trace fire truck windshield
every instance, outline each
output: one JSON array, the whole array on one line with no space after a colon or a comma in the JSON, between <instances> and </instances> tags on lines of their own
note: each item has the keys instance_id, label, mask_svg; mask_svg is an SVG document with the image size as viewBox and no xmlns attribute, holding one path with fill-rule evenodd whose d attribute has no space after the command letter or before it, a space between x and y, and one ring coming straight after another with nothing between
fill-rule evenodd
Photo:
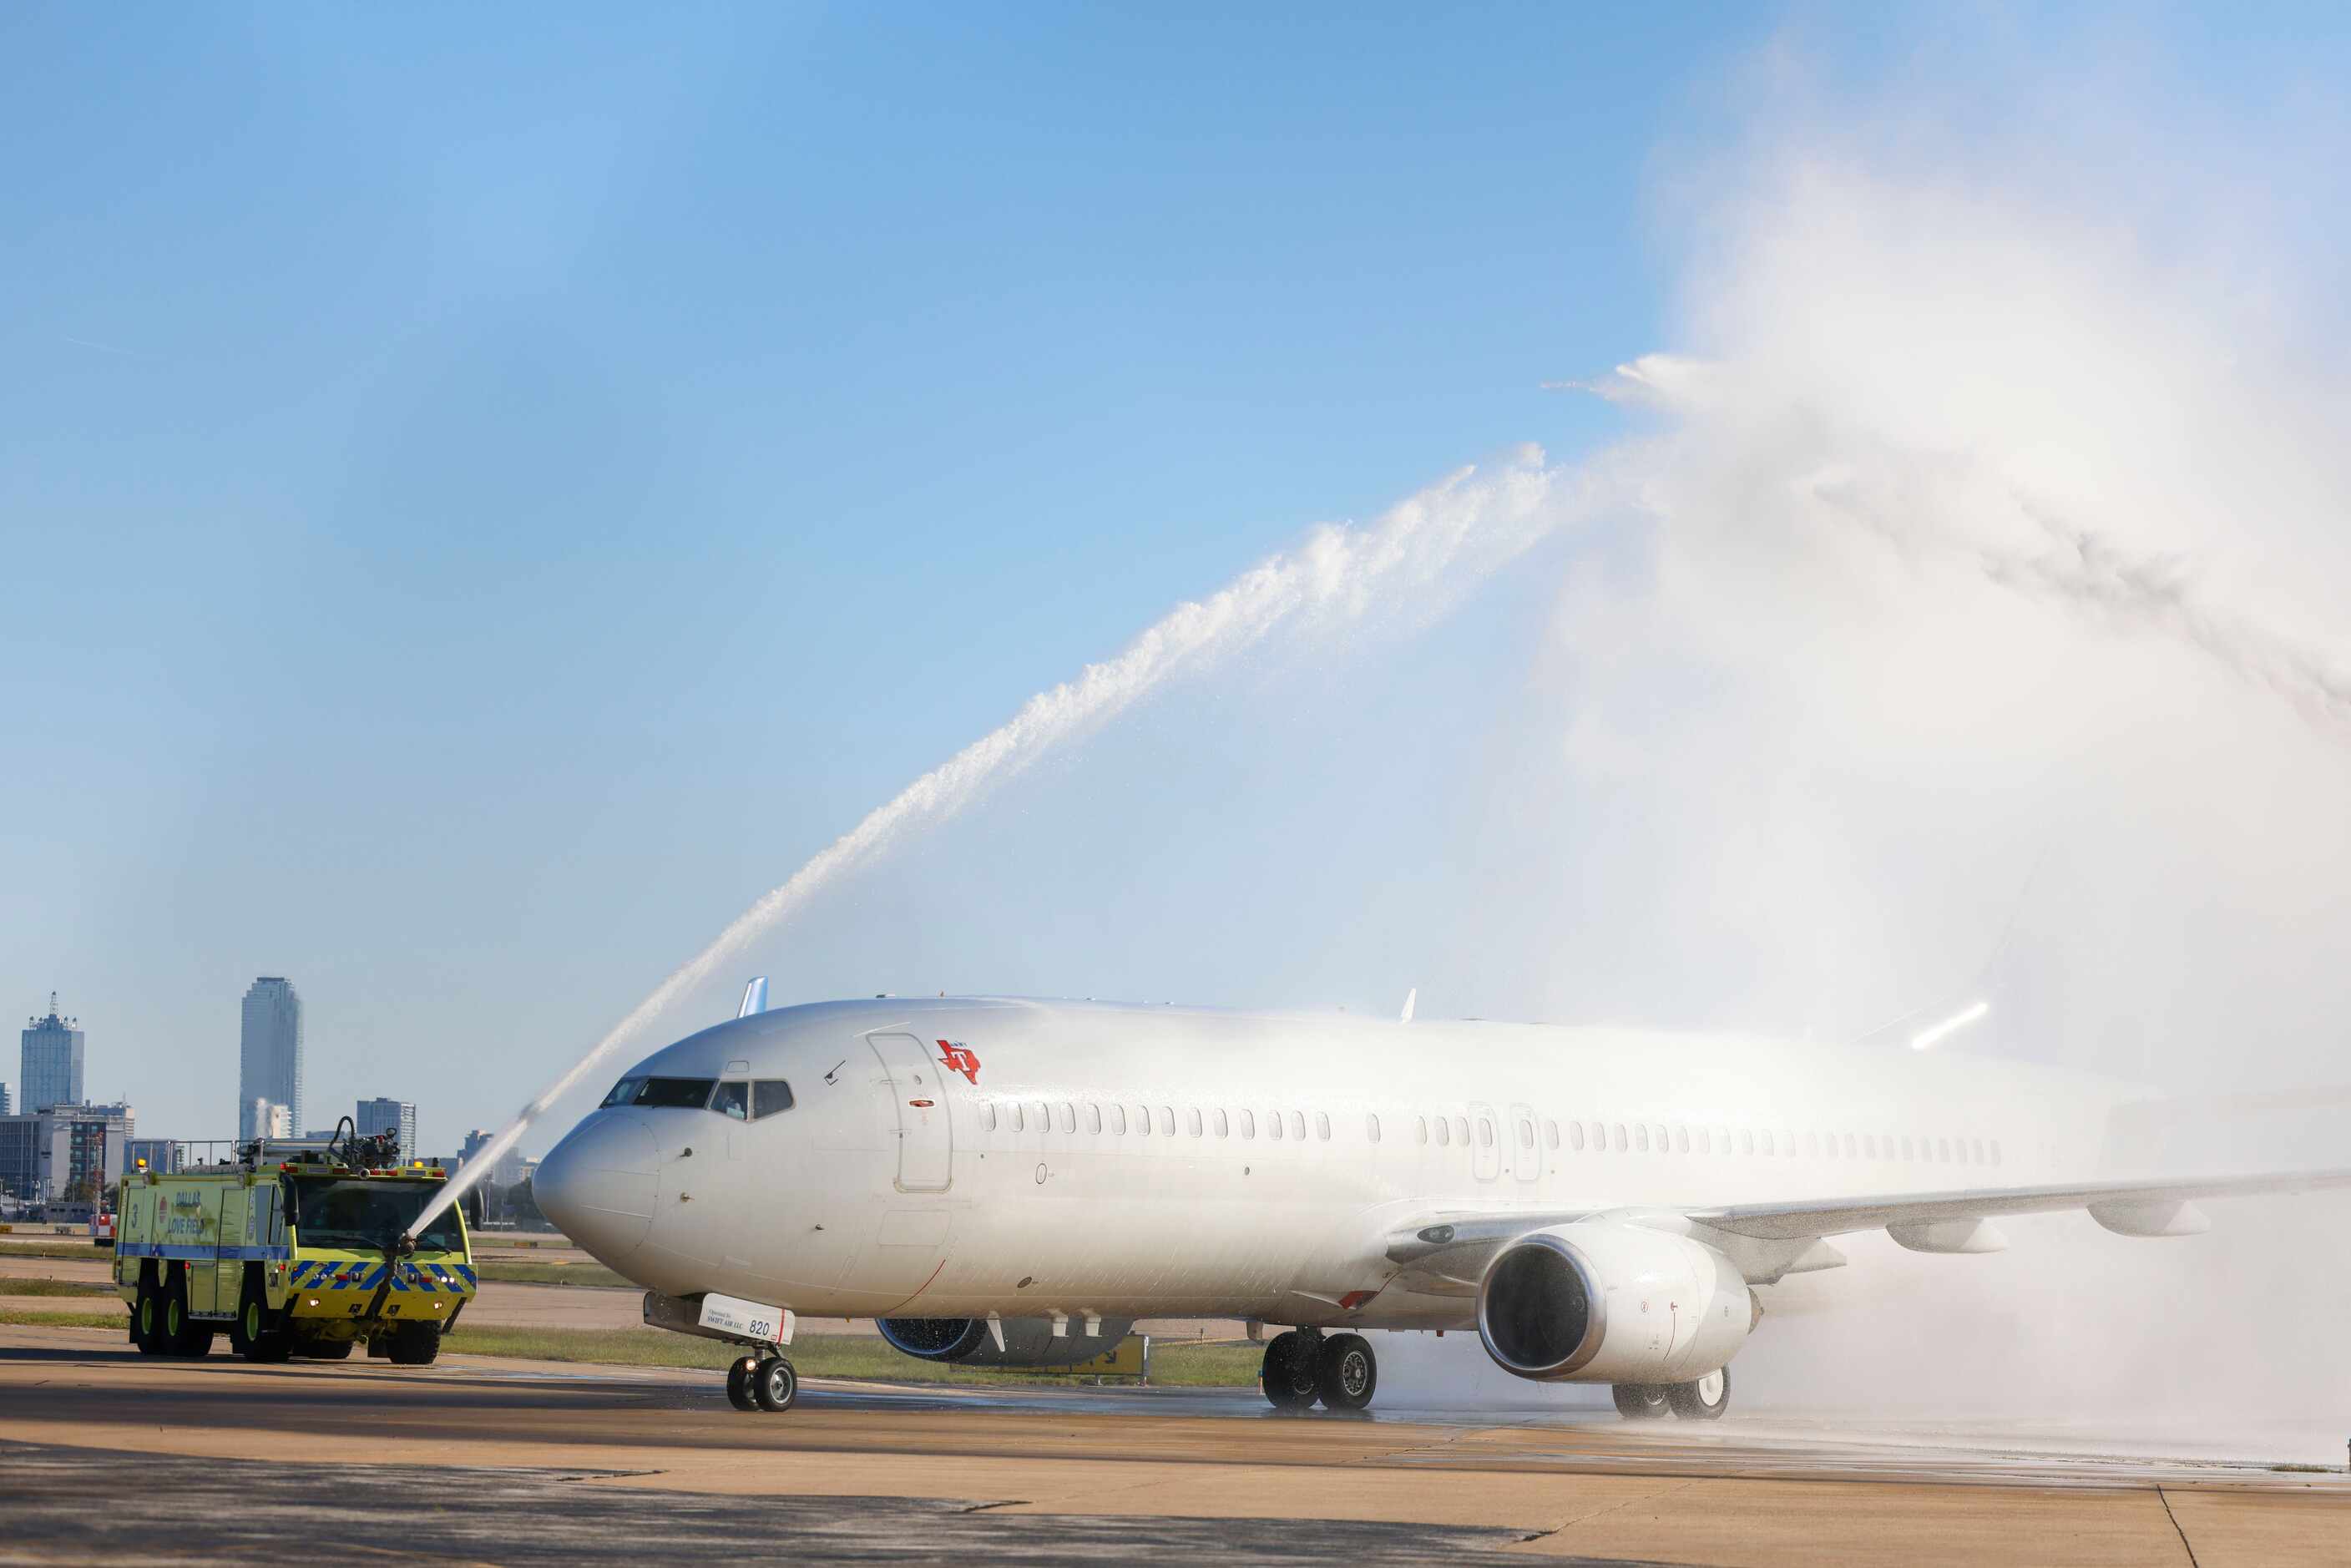
<instances>
[{"instance_id":1,"label":"fire truck windshield","mask_svg":"<svg viewBox=\"0 0 2351 1568\"><path fill-rule=\"evenodd\" d=\"M437 1184L298 1176L292 1181L292 1218L301 1246L337 1248L370 1251L381 1249L408 1231L428 1200L439 1190ZM460 1223L454 1205L435 1217L415 1239L419 1251L455 1251L462 1249Z\"/></svg>"}]
</instances>

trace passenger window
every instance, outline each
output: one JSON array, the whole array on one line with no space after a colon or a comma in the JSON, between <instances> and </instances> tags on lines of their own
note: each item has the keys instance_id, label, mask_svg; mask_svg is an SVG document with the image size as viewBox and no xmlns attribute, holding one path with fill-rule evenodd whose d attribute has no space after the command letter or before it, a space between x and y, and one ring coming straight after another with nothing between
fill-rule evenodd
<instances>
[{"instance_id":1,"label":"passenger window","mask_svg":"<svg viewBox=\"0 0 2351 1568\"><path fill-rule=\"evenodd\" d=\"M1980 1165L1986 1163L1983 1140L1980 1139L1974 1139L1972 1144L1974 1154L1974 1163Z\"/></svg>"},{"instance_id":2,"label":"passenger window","mask_svg":"<svg viewBox=\"0 0 2351 1568\"><path fill-rule=\"evenodd\" d=\"M1022 1105L1018 1101L1010 1103L1009 1108L1012 1131L1019 1132L1024 1130L1024 1118Z\"/></svg>"},{"instance_id":3,"label":"passenger window","mask_svg":"<svg viewBox=\"0 0 2351 1568\"><path fill-rule=\"evenodd\" d=\"M1091 1134L1100 1134L1102 1128L1102 1120L1099 1105L1090 1102L1085 1108L1086 1131Z\"/></svg>"},{"instance_id":4,"label":"passenger window","mask_svg":"<svg viewBox=\"0 0 2351 1568\"><path fill-rule=\"evenodd\" d=\"M1318 1112L1315 1120L1316 1131L1318 1141L1328 1141L1331 1136L1331 1125L1327 1113Z\"/></svg>"},{"instance_id":5,"label":"passenger window","mask_svg":"<svg viewBox=\"0 0 2351 1568\"><path fill-rule=\"evenodd\" d=\"M1075 1133L1076 1124L1074 1108L1069 1102L1060 1103L1057 1114L1057 1122L1061 1131L1066 1134Z\"/></svg>"},{"instance_id":6,"label":"passenger window","mask_svg":"<svg viewBox=\"0 0 2351 1568\"><path fill-rule=\"evenodd\" d=\"M1625 1153L1630 1145L1625 1124L1614 1124L1613 1129L1612 1146L1616 1153Z\"/></svg>"},{"instance_id":7,"label":"passenger window","mask_svg":"<svg viewBox=\"0 0 2351 1568\"><path fill-rule=\"evenodd\" d=\"M737 1080L720 1082L710 1102L710 1109L736 1120L748 1120L749 1084Z\"/></svg>"},{"instance_id":8,"label":"passenger window","mask_svg":"<svg viewBox=\"0 0 2351 1568\"><path fill-rule=\"evenodd\" d=\"M1293 1111L1289 1113L1290 1135L1295 1139L1302 1141L1305 1136L1305 1125L1303 1113Z\"/></svg>"},{"instance_id":9,"label":"passenger window","mask_svg":"<svg viewBox=\"0 0 2351 1568\"><path fill-rule=\"evenodd\" d=\"M1424 1145L1429 1141L1428 1122L1425 1116L1416 1117L1416 1143Z\"/></svg>"},{"instance_id":10,"label":"passenger window","mask_svg":"<svg viewBox=\"0 0 2351 1568\"><path fill-rule=\"evenodd\" d=\"M1284 1136L1281 1113L1278 1110L1269 1111L1267 1121L1268 1134L1270 1138L1279 1140Z\"/></svg>"},{"instance_id":11,"label":"passenger window","mask_svg":"<svg viewBox=\"0 0 2351 1568\"><path fill-rule=\"evenodd\" d=\"M1568 1124L1568 1137L1573 1150L1579 1153L1585 1149L1585 1135L1583 1124L1581 1121L1571 1121Z\"/></svg>"},{"instance_id":12,"label":"passenger window","mask_svg":"<svg viewBox=\"0 0 2351 1568\"><path fill-rule=\"evenodd\" d=\"M1848 1132L1843 1134L1843 1152L1845 1158L1858 1157L1855 1135Z\"/></svg>"},{"instance_id":13,"label":"passenger window","mask_svg":"<svg viewBox=\"0 0 2351 1568\"><path fill-rule=\"evenodd\" d=\"M1439 1146L1449 1146L1451 1142L1449 1121L1444 1117L1438 1117L1436 1122L1437 1140Z\"/></svg>"},{"instance_id":14,"label":"passenger window","mask_svg":"<svg viewBox=\"0 0 2351 1568\"><path fill-rule=\"evenodd\" d=\"M1545 1119L1544 1129L1547 1146L1551 1149L1557 1150L1561 1145L1561 1134L1559 1123L1553 1119Z\"/></svg>"},{"instance_id":15,"label":"passenger window","mask_svg":"<svg viewBox=\"0 0 2351 1568\"><path fill-rule=\"evenodd\" d=\"M1366 1113L1366 1131L1368 1141L1377 1145L1381 1140L1381 1130L1379 1118L1376 1113Z\"/></svg>"},{"instance_id":16,"label":"passenger window","mask_svg":"<svg viewBox=\"0 0 2351 1568\"><path fill-rule=\"evenodd\" d=\"M1958 1164L1966 1165L1970 1163L1970 1151L1968 1140L1964 1137L1958 1140L1956 1146Z\"/></svg>"},{"instance_id":17,"label":"passenger window","mask_svg":"<svg viewBox=\"0 0 2351 1568\"><path fill-rule=\"evenodd\" d=\"M1230 1130L1228 1113L1222 1107L1214 1109L1213 1114L1215 1134L1221 1139L1228 1137Z\"/></svg>"},{"instance_id":18,"label":"passenger window","mask_svg":"<svg viewBox=\"0 0 2351 1568\"><path fill-rule=\"evenodd\" d=\"M1039 1132L1045 1133L1052 1130L1051 1114L1046 1103L1038 1102L1031 1104L1032 1118Z\"/></svg>"},{"instance_id":19,"label":"passenger window","mask_svg":"<svg viewBox=\"0 0 2351 1568\"><path fill-rule=\"evenodd\" d=\"M1491 1147L1494 1143L1494 1129L1490 1119L1482 1116L1478 1119L1477 1127L1478 1136L1480 1146Z\"/></svg>"},{"instance_id":20,"label":"passenger window","mask_svg":"<svg viewBox=\"0 0 2351 1568\"><path fill-rule=\"evenodd\" d=\"M1773 1136L1770 1130L1766 1129L1761 1134L1761 1153L1767 1157L1774 1153Z\"/></svg>"},{"instance_id":21,"label":"passenger window","mask_svg":"<svg viewBox=\"0 0 2351 1568\"><path fill-rule=\"evenodd\" d=\"M1649 1145L1648 1130L1646 1124L1635 1124L1632 1129L1634 1152L1648 1152Z\"/></svg>"},{"instance_id":22,"label":"passenger window","mask_svg":"<svg viewBox=\"0 0 2351 1568\"><path fill-rule=\"evenodd\" d=\"M752 1118L759 1119L791 1109L794 1104L794 1098L789 1082L781 1080L763 1080L755 1082L752 1087Z\"/></svg>"},{"instance_id":23,"label":"passenger window","mask_svg":"<svg viewBox=\"0 0 2351 1568\"><path fill-rule=\"evenodd\" d=\"M1674 1130L1675 1153L1681 1155L1689 1154L1689 1140L1687 1128L1680 1124L1675 1124Z\"/></svg>"},{"instance_id":24,"label":"passenger window","mask_svg":"<svg viewBox=\"0 0 2351 1568\"><path fill-rule=\"evenodd\" d=\"M1174 1113L1172 1108L1164 1104L1158 1108L1158 1131L1164 1135L1172 1136L1176 1129Z\"/></svg>"},{"instance_id":25,"label":"passenger window","mask_svg":"<svg viewBox=\"0 0 2351 1568\"><path fill-rule=\"evenodd\" d=\"M1900 1139L1900 1157L1907 1162L1915 1160L1914 1145L1911 1138L1906 1135Z\"/></svg>"},{"instance_id":26,"label":"passenger window","mask_svg":"<svg viewBox=\"0 0 2351 1568\"><path fill-rule=\"evenodd\" d=\"M1466 1147L1469 1141L1469 1130L1468 1118L1464 1116L1457 1116L1452 1119L1457 1142Z\"/></svg>"},{"instance_id":27,"label":"passenger window","mask_svg":"<svg viewBox=\"0 0 2351 1568\"><path fill-rule=\"evenodd\" d=\"M1740 1136L1740 1151L1743 1155L1751 1155L1755 1153L1755 1140L1753 1133L1750 1129L1742 1129Z\"/></svg>"},{"instance_id":28,"label":"passenger window","mask_svg":"<svg viewBox=\"0 0 2351 1568\"><path fill-rule=\"evenodd\" d=\"M1666 1127L1662 1124L1652 1124L1652 1138L1653 1145L1656 1152L1665 1153L1667 1146L1667 1135Z\"/></svg>"},{"instance_id":29,"label":"passenger window","mask_svg":"<svg viewBox=\"0 0 2351 1568\"><path fill-rule=\"evenodd\" d=\"M1938 1148L1937 1158L1939 1163L1949 1163L1950 1159L1950 1147L1949 1139L1938 1139L1937 1144Z\"/></svg>"},{"instance_id":30,"label":"passenger window","mask_svg":"<svg viewBox=\"0 0 2351 1568\"><path fill-rule=\"evenodd\" d=\"M1695 1137L1697 1152L1704 1155L1712 1153L1712 1141L1708 1129L1701 1125L1695 1130Z\"/></svg>"},{"instance_id":31,"label":"passenger window","mask_svg":"<svg viewBox=\"0 0 2351 1568\"><path fill-rule=\"evenodd\" d=\"M1107 1108L1113 1134L1123 1135L1127 1132L1127 1120L1125 1109L1123 1104L1113 1103Z\"/></svg>"},{"instance_id":32,"label":"passenger window","mask_svg":"<svg viewBox=\"0 0 2351 1568\"><path fill-rule=\"evenodd\" d=\"M2001 1153L2000 1145L1997 1139L1992 1139L1990 1144L1991 1163L1996 1166L2001 1164Z\"/></svg>"},{"instance_id":33,"label":"passenger window","mask_svg":"<svg viewBox=\"0 0 2351 1568\"><path fill-rule=\"evenodd\" d=\"M1244 1139L1254 1140L1256 1129L1253 1111L1243 1109L1238 1113L1241 1135Z\"/></svg>"},{"instance_id":34,"label":"passenger window","mask_svg":"<svg viewBox=\"0 0 2351 1568\"><path fill-rule=\"evenodd\" d=\"M993 1131L997 1125L997 1113L994 1103L989 1101L982 1101L980 1104L980 1120L983 1130Z\"/></svg>"},{"instance_id":35,"label":"passenger window","mask_svg":"<svg viewBox=\"0 0 2351 1568\"><path fill-rule=\"evenodd\" d=\"M1134 1119L1138 1134L1146 1136L1152 1132L1152 1120L1149 1106L1142 1104L1138 1104L1134 1107Z\"/></svg>"},{"instance_id":36,"label":"passenger window","mask_svg":"<svg viewBox=\"0 0 2351 1568\"><path fill-rule=\"evenodd\" d=\"M1722 1155L1728 1156L1733 1153L1733 1146L1729 1131L1726 1126L1719 1124L1715 1129L1715 1138Z\"/></svg>"},{"instance_id":37,"label":"passenger window","mask_svg":"<svg viewBox=\"0 0 2351 1568\"><path fill-rule=\"evenodd\" d=\"M1204 1121L1200 1110L1196 1107L1187 1107L1186 1114L1188 1134L1192 1136L1200 1137L1204 1133Z\"/></svg>"}]
</instances>

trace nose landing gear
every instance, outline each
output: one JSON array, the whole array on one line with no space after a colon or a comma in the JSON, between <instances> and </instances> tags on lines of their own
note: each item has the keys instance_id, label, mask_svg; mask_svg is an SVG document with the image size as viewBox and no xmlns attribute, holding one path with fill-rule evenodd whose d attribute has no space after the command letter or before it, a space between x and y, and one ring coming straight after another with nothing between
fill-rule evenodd
<instances>
[{"instance_id":1,"label":"nose landing gear","mask_svg":"<svg viewBox=\"0 0 2351 1568\"><path fill-rule=\"evenodd\" d=\"M729 1402L737 1410L781 1413L791 1408L797 1400L798 1383L796 1372L789 1361L778 1355L763 1357L746 1355L732 1363L727 1373L726 1390Z\"/></svg>"}]
</instances>

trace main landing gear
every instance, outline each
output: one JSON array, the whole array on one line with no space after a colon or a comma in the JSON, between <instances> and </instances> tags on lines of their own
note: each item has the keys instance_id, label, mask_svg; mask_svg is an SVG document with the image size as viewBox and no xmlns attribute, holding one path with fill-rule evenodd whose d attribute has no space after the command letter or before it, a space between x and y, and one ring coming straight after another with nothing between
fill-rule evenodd
<instances>
[{"instance_id":1,"label":"main landing gear","mask_svg":"<svg viewBox=\"0 0 2351 1568\"><path fill-rule=\"evenodd\" d=\"M726 1389L729 1401L737 1410L781 1413L789 1409L796 1404L798 1386L797 1374L789 1362L778 1355L758 1356L746 1355L734 1362L728 1369Z\"/></svg>"},{"instance_id":2,"label":"main landing gear","mask_svg":"<svg viewBox=\"0 0 2351 1568\"><path fill-rule=\"evenodd\" d=\"M1353 1333L1326 1336L1318 1329L1287 1330L1268 1343L1261 1364L1260 1386L1265 1397L1279 1410L1304 1410L1319 1398L1328 1410L1361 1410L1369 1405L1376 1389L1376 1357L1367 1340Z\"/></svg>"},{"instance_id":3,"label":"main landing gear","mask_svg":"<svg viewBox=\"0 0 2351 1568\"><path fill-rule=\"evenodd\" d=\"M1729 1406L1729 1382L1726 1367L1691 1382L1658 1385L1615 1385L1611 1389L1618 1412L1628 1419L1655 1419L1669 1414L1688 1420L1719 1420Z\"/></svg>"}]
</instances>

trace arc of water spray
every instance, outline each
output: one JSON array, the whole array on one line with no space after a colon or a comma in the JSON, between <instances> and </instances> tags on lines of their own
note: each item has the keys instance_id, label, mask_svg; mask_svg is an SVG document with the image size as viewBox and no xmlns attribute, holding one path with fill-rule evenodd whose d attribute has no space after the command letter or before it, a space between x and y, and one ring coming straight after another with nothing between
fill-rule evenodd
<instances>
[{"instance_id":1,"label":"arc of water spray","mask_svg":"<svg viewBox=\"0 0 2351 1568\"><path fill-rule=\"evenodd\" d=\"M1489 469L1466 468L1395 507L1368 528L1330 525L1315 529L1297 549L1271 557L1203 601L1184 602L1143 632L1118 655L1029 699L1012 719L925 773L767 894L670 976L511 1120L439 1193L411 1228L419 1231L493 1167L536 1121L608 1056L723 963L849 869L880 853L908 829L945 821L1047 751L1108 720L1184 669L1205 665L1250 644L1293 617L1353 622L1410 592L1443 601L1592 507L1598 486L1586 473L1573 497L1538 449L1528 445Z\"/></svg>"}]
</instances>

